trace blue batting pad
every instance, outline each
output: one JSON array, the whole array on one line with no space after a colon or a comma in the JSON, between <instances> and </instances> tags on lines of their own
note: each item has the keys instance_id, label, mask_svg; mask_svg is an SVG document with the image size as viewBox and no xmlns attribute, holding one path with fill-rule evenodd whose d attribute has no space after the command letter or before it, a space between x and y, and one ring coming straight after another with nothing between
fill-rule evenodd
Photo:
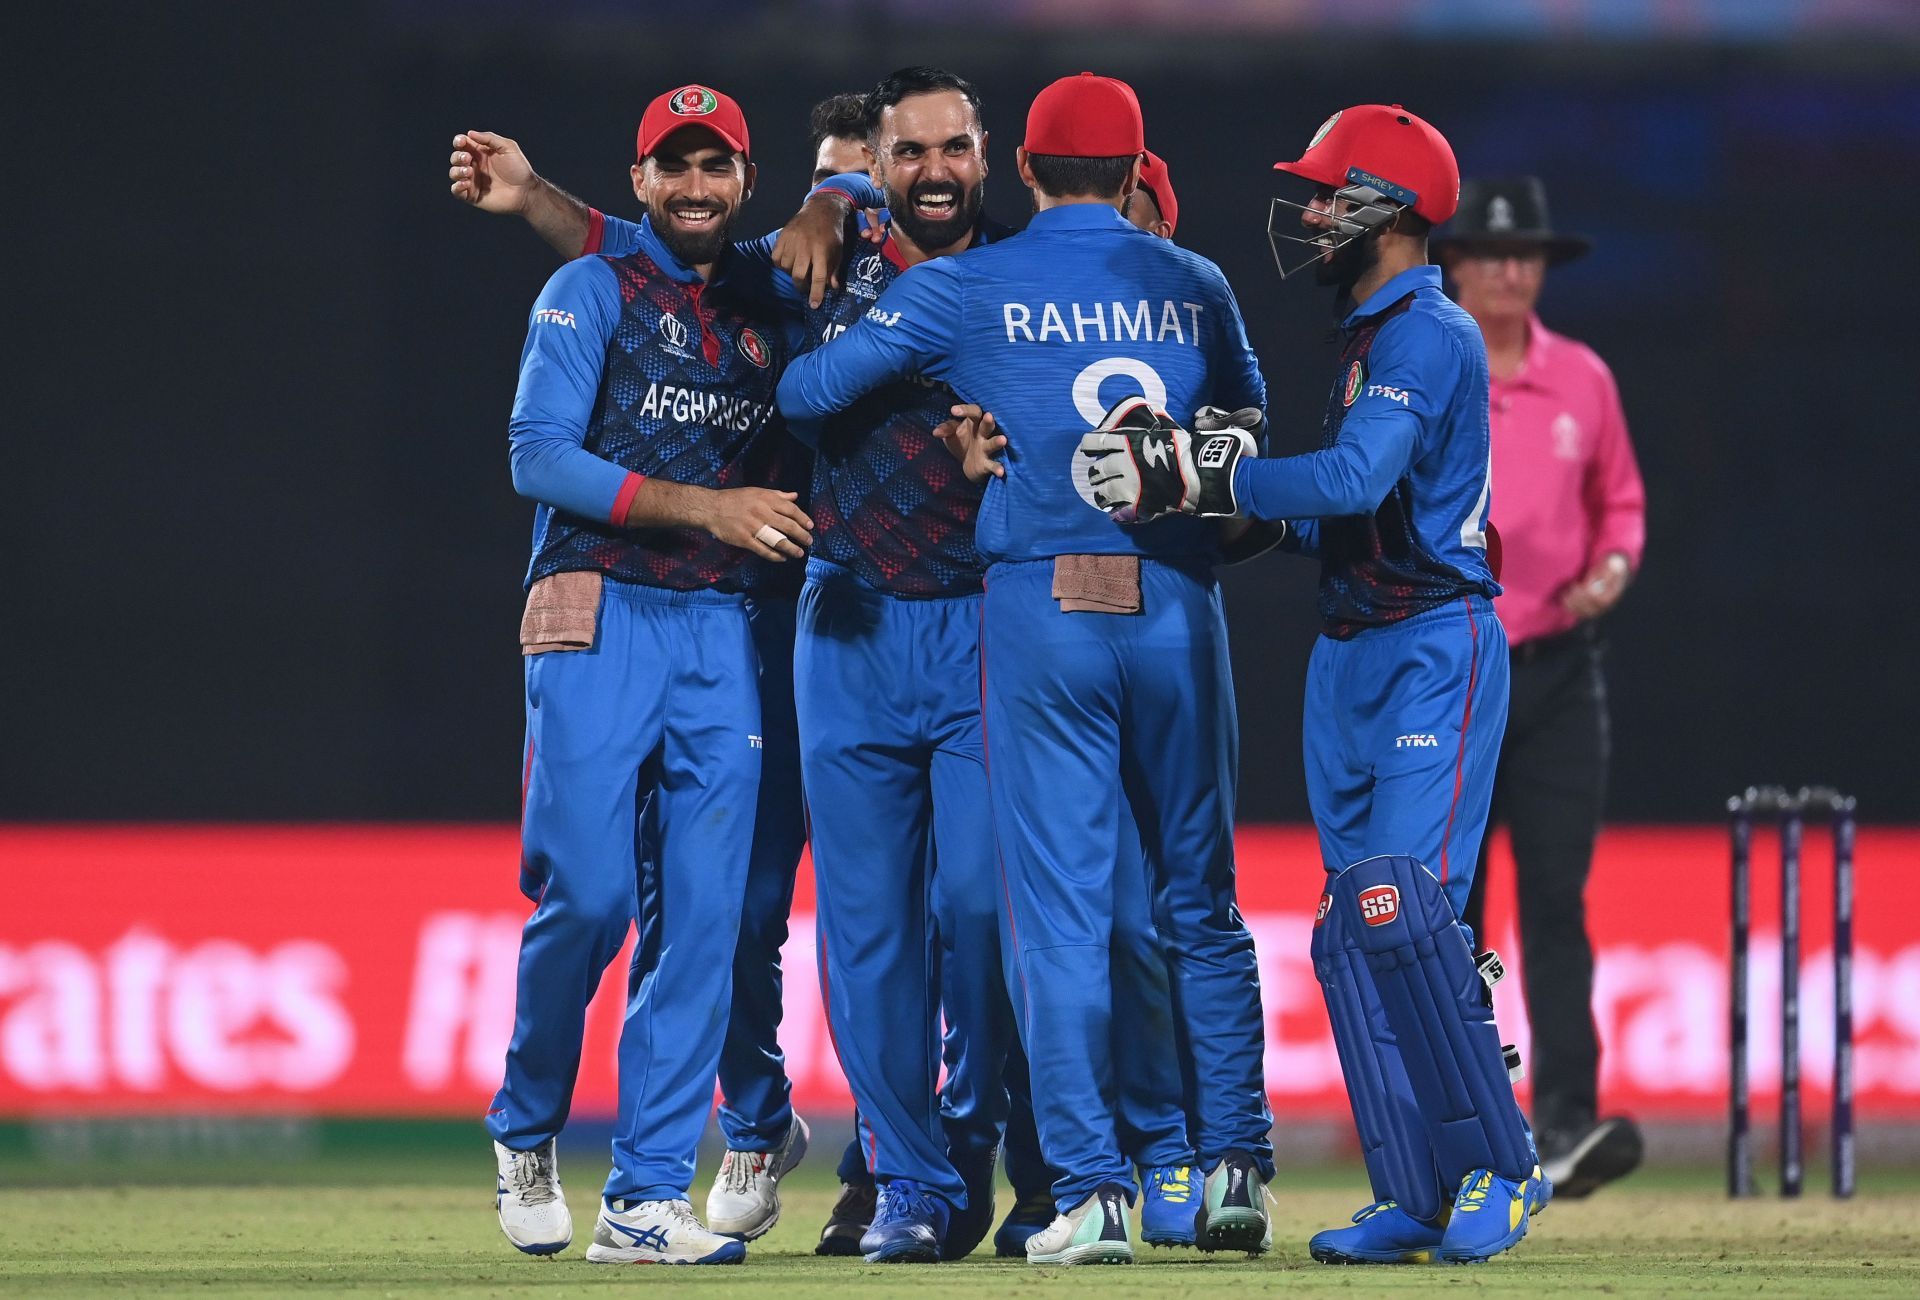
<instances>
[{"instance_id":1,"label":"blue batting pad","mask_svg":"<svg viewBox=\"0 0 1920 1300\"><path fill-rule=\"evenodd\" d=\"M1417 859L1384 854L1363 860L1331 877L1323 944L1341 948L1354 968L1364 963L1404 1074L1405 1084L1423 1122L1440 1186L1448 1196L1468 1172L1482 1167L1516 1181L1529 1177L1536 1159L1531 1135L1515 1099L1486 985L1474 963L1469 941L1437 879Z\"/></svg>"},{"instance_id":2,"label":"blue batting pad","mask_svg":"<svg viewBox=\"0 0 1920 1300\"><path fill-rule=\"evenodd\" d=\"M1432 1223L1450 1203L1452 1188L1441 1183L1422 1117L1396 1040L1374 986L1363 949L1349 930L1361 928L1353 908L1333 909L1331 892L1322 895L1312 937L1311 952L1315 973L1321 984L1374 1199L1395 1201L1411 1217Z\"/></svg>"}]
</instances>

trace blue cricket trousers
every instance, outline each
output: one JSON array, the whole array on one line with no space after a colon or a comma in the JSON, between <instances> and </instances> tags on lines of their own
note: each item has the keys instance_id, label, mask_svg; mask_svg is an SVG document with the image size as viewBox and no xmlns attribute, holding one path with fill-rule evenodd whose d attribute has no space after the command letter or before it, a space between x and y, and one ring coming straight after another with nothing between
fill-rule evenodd
<instances>
[{"instance_id":1,"label":"blue cricket trousers","mask_svg":"<svg viewBox=\"0 0 1920 1300\"><path fill-rule=\"evenodd\" d=\"M795 659L795 692L816 879L822 993L839 1058L858 1106L865 1162L879 1182L912 1178L961 1208L966 1192L949 1152L949 1124L975 1147L995 1143L1007 1109L1001 1072L1015 1031L1002 967L978 697L980 596L912 600L879 593L839 567L815 559L801 597ZM942 997L957 1038L948 1123L943 1123L940 1098ZM943 941L955 955L942 961Z\"/></svg>"},{"instance_id":2,"label":"blue cricket trousers","mask_svg":"<svg viewBox=\"0 0 1920 1300\"><path fill-rule=\"evenodd\" d=\"M1378 854L1411 856L1437 877L1459 917L1463 915L1490 809L1493 781L1507 718L1510 668L1506 635L1489 600L1473 595L1343 641L1321 636L1308 663L1303 742L1308 793L1326 870L1331 873Z\"/></svg>"},{"instance_id":3,"label":"blue cricket trousers","mask_svg":"<svg viewBox=\"0 0 1920 1300\"><path fill-rule=\"evenodd\" d=\"M522 934L515 1020L501 1088L487 1117L490 1133L509 1148L530 1149L558 1133L566 1121L580 1058L585 1007L637 916L639 931L636 975L618 1047L619 1095L607 1198L634 1200L685 1198L713 1090L731 994L734 952L756 816L762 751L756 660L744 598L711 591L680 592L610 581L604 584L595 643L587 650L546 653L525 658L528 734L522 877L543 881L539 901ZM653 818L655 853L642 854L642 815Z\"/></svg>"},{"instance_id":4,"label":"blue cricket trousers","mask_svg":"<svg viewBox=\"0 0 1920 1300\"><path fill-rule=\"evenodd\" d=\"M1153 881L1153 906L1173 978L1173 1000L1203 1089L1196 1095L1195 1142L1203 1166L1238 1148L1270 1167L1269 1117L1263 1079L1264 1032L1254 945L1234 901L1232 822L1238 742L1225 624L1217 585L1207 564L1141 561L1143 611L1135 616L1062 612L1051 596L1052 562L1000 563L989 570L982 653L990 787L1019 987L1013 990L1030 1067L1035 1114L1045 1158L1060 1173L1053 1194L1064 1211L1105 1183L1133 1181L1118 1121L1117 1054L1139 1049L1114 980L1116 918L1139 872L1124 869L1122 800L1132 813Z\"/></svg>"}]
</instances>

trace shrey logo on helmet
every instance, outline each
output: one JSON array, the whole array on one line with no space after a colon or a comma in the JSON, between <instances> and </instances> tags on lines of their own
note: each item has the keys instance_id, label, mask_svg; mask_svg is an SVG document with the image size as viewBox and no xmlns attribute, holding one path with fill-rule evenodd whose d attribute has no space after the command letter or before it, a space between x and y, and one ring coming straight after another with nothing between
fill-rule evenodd
<instances>
[{"instance_id":1,"label":"shrey logo on helmet","mask_svg":"<svg viewBox=\"0 0 1920 1300\"><path fill-rule=\"evenodd\" d=\"M1375 926L1389 924L1398 918L1400 907L1398 888L1391 885L1380 885L1361 891L1357 899L1362 918L1368 926Z\"/></svg>"},{"instance_id":2,"label":"shrey logo on helmet","mask_svg":"<svg viewBox=\"0 0 1920 1300\"><path fill-rule=\"evenodd\" d=\"M701 85L689 85L674 94L669 104L671 111L680 116L705 116L715 111L719 103L714 92Z\"/></svg>"},{"instance_id":3,"label":"shrey logo on helmet","mask_svg":"<svg viewBox=\"0 0 1920 1300\"><path fill-rule=\"evenodd\" d=\"M738 340L738 349L744 357L757 367L765 369L769 364L770 358L765 343L755 331L749 328L742 331Z\"/></svg>"}]
</instances>

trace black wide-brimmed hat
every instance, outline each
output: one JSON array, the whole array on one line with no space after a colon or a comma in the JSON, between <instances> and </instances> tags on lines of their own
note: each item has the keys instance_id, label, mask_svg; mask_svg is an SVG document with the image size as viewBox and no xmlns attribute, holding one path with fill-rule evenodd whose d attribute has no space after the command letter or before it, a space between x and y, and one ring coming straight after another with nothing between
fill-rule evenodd
<instances>
[{"instance_id":1,"label":"black wide-brimmed hat","mask_svg":"<svg viewBox=\"0 0 1920 1300\"><path fill-rule=\"evenodd\" d=\"M1433 242L1436 249L1541 249L1552 266L1580 257L1591 249L1591 241L1583 236L1556 232L1551 228L1544 185L1536 176L1500 179L1462 181L1457 213Z\"/></svg>"}]
</instances>

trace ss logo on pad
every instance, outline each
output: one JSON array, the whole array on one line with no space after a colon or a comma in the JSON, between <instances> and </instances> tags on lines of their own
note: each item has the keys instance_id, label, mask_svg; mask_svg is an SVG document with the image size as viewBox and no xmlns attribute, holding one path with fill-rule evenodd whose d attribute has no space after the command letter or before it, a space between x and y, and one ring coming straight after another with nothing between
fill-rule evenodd
<instances>
[{"instance_id":1,"label":"ss logo on pad","mask_svg":"<svg viewBox=\"0 0 1920 1300\"><path fill-rule=\"evenodd\" d=\"M1383 885L1370 888L1361 892L1357 900L1363 920L1371 927L1387 924L1397 919L1399 911L1399 897L1397 886Z\"/></svg>"}]
</instances>

